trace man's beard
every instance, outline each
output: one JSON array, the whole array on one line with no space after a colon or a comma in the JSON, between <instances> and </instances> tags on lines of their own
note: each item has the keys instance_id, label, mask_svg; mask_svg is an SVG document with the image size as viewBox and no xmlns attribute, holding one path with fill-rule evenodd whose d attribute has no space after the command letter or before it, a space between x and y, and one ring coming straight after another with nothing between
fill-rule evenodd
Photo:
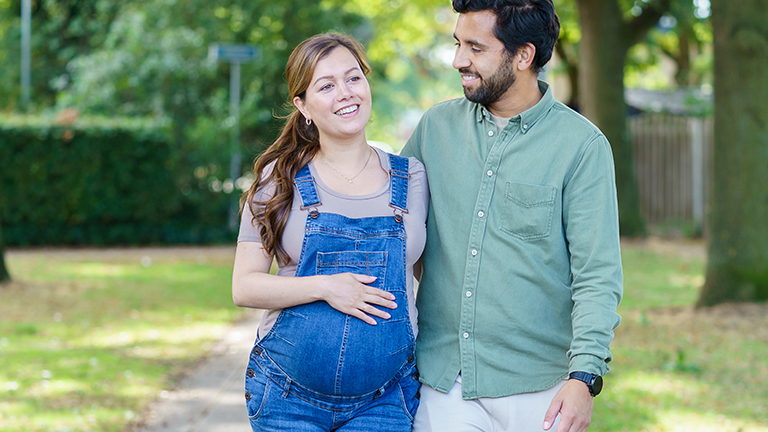
<instances>
[{"instance_id":1,"label":"man's beard","mask_svg":"<svg viewBox=\"0 0 768 432\"><path fill-rule=\"evenodd\" d=\"M480 84L476 89L472 90L464 86L464 93L466 98L471 101L482 105L487 106L499 100L516 81L516 77L513 65L512 56L507 55L504 62L491 76L486 79L479 76L476 72L469 69L460 69L459 73L470 73L480 77Z\"/></svg>"}]
</instances>

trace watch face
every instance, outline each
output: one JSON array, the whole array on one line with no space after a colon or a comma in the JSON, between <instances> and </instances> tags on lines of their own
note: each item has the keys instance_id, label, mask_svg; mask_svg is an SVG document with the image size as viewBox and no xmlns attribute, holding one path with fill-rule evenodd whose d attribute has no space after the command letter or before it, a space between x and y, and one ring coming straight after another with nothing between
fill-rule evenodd
<instances>
[{"instance_id":1,"label":"watch face","mask_svg":"<svg viewBox=\"0 0 768 432\"><path fill-rule=\"evenodd\" d=\"M603 386L603 381L602 377L598 375L598 376L595 377L595 380L592 386L593 393L596 397L601 391Z\"/></svg>"}]
</instances>

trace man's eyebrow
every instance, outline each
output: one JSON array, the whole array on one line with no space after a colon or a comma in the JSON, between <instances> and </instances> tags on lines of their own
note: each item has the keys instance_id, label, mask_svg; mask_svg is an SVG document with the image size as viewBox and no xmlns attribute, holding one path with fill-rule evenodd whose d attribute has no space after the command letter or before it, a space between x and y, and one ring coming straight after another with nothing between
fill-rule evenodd
<instances>
[{"instance_id":1,"label":"man's eyebrow","mask_svg":"<svg viewBox=\"0 0 768 432\"><path fill-rule=\"evenodd\" d=\"M488 46L473 39L468 39L464 42L471 45L473 45L479 48L486 49L488 48ZM460 42L458 37L457 37L455 33L453 35L454 39L458 42Z\"/></svg>"},{"instance_id":2,"label":"man's eyebrow","mask_svg":"<svg viewBox=\"0 0 768 432\"><path fill-rule=\"evenodd\" d=\"M316 84L320 81L324 79L331 79L334 77L331 75L325 75L327 76L322 76L315 80L312 85ZM344 75L346 75L355 70L359 70L361 69L357 66L355 66L344 72Z\"/></svg>"}]
</instances>

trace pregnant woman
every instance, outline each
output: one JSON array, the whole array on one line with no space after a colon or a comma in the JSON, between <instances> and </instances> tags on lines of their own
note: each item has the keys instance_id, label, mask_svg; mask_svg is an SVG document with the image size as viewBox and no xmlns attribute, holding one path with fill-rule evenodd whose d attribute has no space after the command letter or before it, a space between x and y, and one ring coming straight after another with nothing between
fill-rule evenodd
<instances>
[{"instance_id":1,"label":"pregnant woman","mask_svg":"<svg viewBox=\"0 0 768 432\"><path fill-rule=\"evenodd\" d=\"M424 248L428 193L426 174L422 164L415 159L392 155L367 145L365 130L371 114L371 91L366 77L370 71L362 45L348 36L331 33L312 36L295 48L285 69L293 109L278 139L255 162L254 173L257 180L243 198L243 212L233 274L233 300L238 306L265 309L246 373L245 397L253 431L410 431L419 396L419 385L414 356L414 344L417 331L413 289L414 267ZM269 272L274 258L279 268L274 276Z\"/></svg>"}]
</instances>

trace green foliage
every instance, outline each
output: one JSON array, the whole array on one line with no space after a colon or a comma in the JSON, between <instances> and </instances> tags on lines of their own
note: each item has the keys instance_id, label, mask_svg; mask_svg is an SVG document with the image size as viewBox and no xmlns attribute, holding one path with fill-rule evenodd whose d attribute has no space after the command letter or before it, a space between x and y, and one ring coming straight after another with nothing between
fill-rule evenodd
<instances>
[{"instance_id":1,"label":"green foliage","mask_svg":"<svg viewBox=\"0 0 768 432\"><path fill-rule=\"evenodd\" d=\"M209 191L205 177L195 184L195 193L179 150L170 143L162 125L146 120L85 118L70 125L57 125L53 119L41 117L1 117L0 122L0 211L5 244L12 245L140 244L162 242L206 242L229 239L226 227L226 196Z\"/></svg>"},{"instance_id":2,"label":"green foliage","mask_svg":"<svg viewBox=\"0 0 768 432\"><path fill-rule=\"evenodd\" d=\"M70 79L67 67L72 60L101 46L121 3L115 0L41 0L32 2L31 45L31 77L33 104L39 107L47 107L54 103L57 92L64 88ZM0 110L16 107L20 93L20 20L21 0L0 0L0 77Z\"/></svg>"},{"instance_id":3,"label":"green foliage","mask_svg":"<svg viewBox=\"0 0 768 432\"><path fill-rule=\"evenodd\" d=\"M171 120L173 140L190 152L200 152L199 159L189 163L226 165L231 127L236 123L229 116L229 64L213 64L206 57L211 43L252 44L260 49L260 59L242 65L241 135L245 154L254 156L273 141L279 128L287 93L283 72L289 53L302 40L314 34L333 30L351 34L368 46L374 69L371 79L374 95L375 122L371 128L373 140L400 139L392 127L401 116L404 108L419 107L420 94L426 93L429 101L443 100L447 83L440 79L447 66L443 62L422 59L438 42L438 35L449 44L452 13L445 1L429 0L402 2L377 0L357 1L327 0L319 2L292 0L278 2L261 0L247 2L231 0L220 2L161 0L133 0L119 3L112 0L90 0L75 7L67 3L47 1L33 11L34 19L43 16L55 17L49 24L34 23L33 82L45 88L33 90L33 97L40 110L46 110L55 94L56 111L73 107L86 114L152 117ZM11 35L0 47L0 57L18 58L18 0L0 0L0 32ZM0 87L0 110L13 108L18 97L18 61L3 62L3 76L7 78ZM63 44L63 29L83 27L68 22L69 16L79 24L89 19L90 24L79 33L77 48L54 52L63 58L57 64L43 51L53 44ZM39 49L42 40L53 41ZM46 62L46 68L38 68L40 62ZM460 89L455 79L452 87Z\"/></svg>"}]
</instances>

